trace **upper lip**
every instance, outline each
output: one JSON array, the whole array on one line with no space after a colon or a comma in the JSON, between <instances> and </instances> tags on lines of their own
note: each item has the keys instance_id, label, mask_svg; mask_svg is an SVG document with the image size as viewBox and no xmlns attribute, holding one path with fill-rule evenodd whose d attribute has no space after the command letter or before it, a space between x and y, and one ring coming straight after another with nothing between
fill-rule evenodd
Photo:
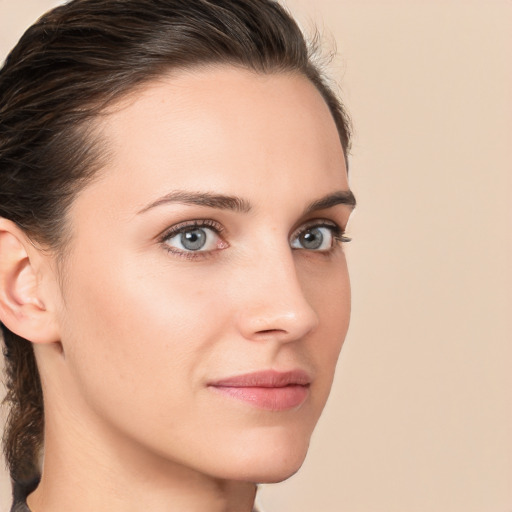
<instances>
[{"instance_id":1,"label":"upper lip","mask_svg":"<svg viewBox=\"0 0 512 512\"><path fill-rule=\"evenodd\" d=\"M217 387L252 387L275 388L283 387L291 385L299 385L306 386L311 383L311 378L306 371L299 369L288 371L266 370L243 374L222 379L209 383L210 386Z\"/></svg>"}]
</instances>

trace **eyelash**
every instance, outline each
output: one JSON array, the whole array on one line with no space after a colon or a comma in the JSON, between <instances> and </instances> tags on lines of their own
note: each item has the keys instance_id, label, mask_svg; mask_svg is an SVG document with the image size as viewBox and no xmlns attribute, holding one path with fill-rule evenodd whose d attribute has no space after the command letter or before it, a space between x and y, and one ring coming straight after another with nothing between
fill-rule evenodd
<instances>
[{"instance_id":1,"label":"eyelash","mask_svg":"<svg viewBox=\"0 0 512 512\"><path fill-rule=\"evenodd\" d=\"M170 246L165 242L181 233L206 227L210 229L220 236L224 232L224 228L216 221L209 219L202 219L200 220L188 221L177 224L168 229L159 237L159 241L166 251L174 255L188 259L197 259L211 256L216 250L206 251L183 251ZM317 251L313 250L292 248L294 250L303 250L324 254L329 254L339 245L350 242L351 238L345 235L345 231L338 225L332 222L318 220L316 221L311 221L293 233L293 239L296 239L306 232L315 228L327 228L332 232L333 240L333 245L329 250ZM226 242L226 247L222 248L230 247Z\"/></svg>"},{"instance_id":2,"label":"eyelash","mask_svg":"<svg viewBox=\"0 0 512 512\"><path fill-rule=\"evenodd\" d=\"M352 239L346 235L344 230L337 224L332 222L322 221L315 220L317 221L312 221L304 226L298 231L294 232L294 238L298 237L302 234L312 229L317 228L322 228L322 227L330 229L333 235L333 241L340 243L349 243ZM328 251L316 251L319 252L330 252Z\"/></svg>"}]
</instances>

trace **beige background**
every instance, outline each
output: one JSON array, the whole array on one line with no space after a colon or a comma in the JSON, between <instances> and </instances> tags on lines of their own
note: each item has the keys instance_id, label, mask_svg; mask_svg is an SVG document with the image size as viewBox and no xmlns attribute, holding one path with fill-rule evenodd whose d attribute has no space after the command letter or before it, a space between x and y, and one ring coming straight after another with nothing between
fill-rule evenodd
<instances>
[{"instance_id":1,"label":"beige background","mask_svg":"<svg viewBox=\"0 0 512 512\"><path fill-rule=\"evenodd\" d=\"M348 249L353 283L353 323L341 357L336 383L327 409L314 437L308 460L299 474L285 483L262 488L261 501L268 512L512 512L512 209L509 204L512 193L512 1L505 0L287 0L306 27L313 19L327 35L327 42L336 39L340 54L331 67L331 74L341 82L341 93L355 121L355 139L351 165L351 182L360 202L349 231L355 239ZM29 23L57 1L44 0L0 0L0 52L2 56ZM7 510L8 484L6 476L0 478L0 510Z\"/></svg>"}]
</instances>

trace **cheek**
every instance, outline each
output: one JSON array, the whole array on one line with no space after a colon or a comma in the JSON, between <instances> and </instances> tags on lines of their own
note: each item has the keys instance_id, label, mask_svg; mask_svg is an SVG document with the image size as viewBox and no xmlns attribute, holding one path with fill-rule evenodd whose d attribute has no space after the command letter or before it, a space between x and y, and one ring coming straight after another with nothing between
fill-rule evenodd
<instances>
[{"instance_id":1,"label":"cheek","mask_svg":"<svg viewBox=\"0 0 512 512\"><path fill-rule=\"evenodd\" d=\"M115 265L95 264L90 257L88 261L76 262L76 268L84 269L73 281L73 285L67 292L67 333L63 342L69 360L86 394L108 402L106 406L112 405L122 398L130 397L130 401L153 407L156 401L175 401L177 405L186 400L192 391L191 386L200 370L199 363L208 356L222 323L219 302L206 290L182 273L154 270L154 265L135 265L117 258Z\"/></svg>"},{"instance_id":2,"label":"cheek","mask_svg":"<svg viewBox=\"0 0 512 512\"><path fill-rule=\"evenodd\" d=\"M319 317L319 328L325 333L330 333L325 340L330 340L334 345L340 348L348 328L351 304L350 282L345 255L340 251L328 264L320 265L315 265L310 262L298 266L299 279L306 298Z\"/></svg>"},{"instance_id":3,"label":"cheek","mask_svg":"<svg viewBox=\"0 0 512 512\"><path fill-rule=\"evenodd\" d=\"M151 271L156 265L136 265L118 260L116 265L100 272L100 265L92 272L83 272L74 282L68 294L68 340L63 340L69 367L69 380L73 393L71 401L76 416L90 418L90 424L112 429L124 440L136 441L147 448L147 453L163 453L170 459L200 465L206 452L204 426L206 418L214 417L216 411L207 399L202 384L205 374L226 329L224 319L228 316L215 294L183 272L171 272L169 268ZM212 445L227 445L223 430L212 434ZM80 268L87 268L87 262L83 262ZM90 260L88 270L92 270Z\"/></svg>"},{"instance_id":4,"label":"cheek","mask_svg":"<svg viewBox=\"0 0 512 512\"><path fill-rule=\"evenodd\" d=\"M338 358L349 327L351 304L351 297L349 276L345 256L341 253L329 266L304 269L301 281L307 299L316 312L319 318L318 332L307 341L308 355L314 363L315 367L319 370L319 386L325 399L329 393Z\"/></svg>"}]
</instances>

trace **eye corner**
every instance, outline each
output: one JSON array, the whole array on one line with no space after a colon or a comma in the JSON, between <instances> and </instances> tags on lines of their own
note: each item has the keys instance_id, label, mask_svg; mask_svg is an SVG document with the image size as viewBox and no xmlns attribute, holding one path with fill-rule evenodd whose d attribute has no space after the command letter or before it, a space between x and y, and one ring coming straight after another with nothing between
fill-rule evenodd
<instances>
[{"instance_id":1,"label":"eye corner","mask_svg":"<svg viewBox=\"0 0 512 512\"><path fill-rule=\"evenodd\" d=\"M338 241L338 242L343 244L348 243L352 241L352 237L347 235L343 232L335 239Z\"/></svg>"}]
</instances>

